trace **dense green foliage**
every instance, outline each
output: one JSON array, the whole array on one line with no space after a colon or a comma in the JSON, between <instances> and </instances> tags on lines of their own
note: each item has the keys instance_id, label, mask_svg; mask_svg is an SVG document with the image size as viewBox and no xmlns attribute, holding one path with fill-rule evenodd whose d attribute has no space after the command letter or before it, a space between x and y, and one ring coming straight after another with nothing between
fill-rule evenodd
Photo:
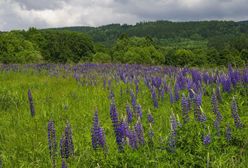
<instances>
[{"instance_id":1,"label":"dense green foliage","mask_svg":"<svg viewBox=\"0 0 248 168\"><path fill-rule=\"evenodd\" d=\"M37 62L42 60L46 62L59 62L61 63L72 62L76 63L81 62L97 62L101 63L108 62L129 63L160 64L180 66L215 66L231 64L236 65L246 65L248 61L248 22L216 21L182 22L156 21L158 22L144 22L133 25L125 25L115 24L98 27L74 27L39 30L31 28L27 31L17 31L0 34L0 54L1 62L8 63L12 63ZM21 41L25 42L20 45Z\"/></svg>"},{"instance_id":2,"label":"dense green foliage","mask_svg":"<svg viewBox=\"0 0 248 168\"><path fill-rule=\"evenodd\" d=\"M82 33L71 32L67 31L51 31L53 30L45 31L41 31L31 27L28 31L15 31L7 33L3 33L0 37L1 54L0 54L1 62L6 63L24 63L44 61L49 62L58 62L62 63L69 62L73 62L77 63L81 60L87 60L90 55L94 54L94 47L93 43L88 36Z\"/></svg>"}]
</instances>

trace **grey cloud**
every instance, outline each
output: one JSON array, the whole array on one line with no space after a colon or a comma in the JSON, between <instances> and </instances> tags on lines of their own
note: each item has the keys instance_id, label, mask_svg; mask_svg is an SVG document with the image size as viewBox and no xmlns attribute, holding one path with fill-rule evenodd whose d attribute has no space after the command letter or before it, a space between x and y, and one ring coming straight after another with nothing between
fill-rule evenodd
<instances>
[{"instance_id":1,"label":"grey cloud","mask_svg":"<svg viewBox=\"0 0 248 168\"><path fill-rule=\"evenodd\" d=\"M63 3L64 2L67 0L17 0L19 1L15 0L11 0L14 2L16 2L20 4L20 6L28 10L39 10L50 9L54 9L62 7Z\"/></svg>"},{"instance_id":2,"label":"grey cloud","mask_svg":"<svg viewBox=\"0 0 248 168\"><path fill-rule=\"evenodd\" d=\"M65 26L84 25L97 26L105 24L116 23L127 23L132 24L136 22L148 20L177 20L181 21L190 20L207 20L211 19L244 20L248 20L248 9L247 0L155 0L139 0L141 1L133 0L0 0L0 30L9 30L15 28L25 29L31 26L35 26L40 28L47 27L56 27Z\"/></svg>"}]
</instances>

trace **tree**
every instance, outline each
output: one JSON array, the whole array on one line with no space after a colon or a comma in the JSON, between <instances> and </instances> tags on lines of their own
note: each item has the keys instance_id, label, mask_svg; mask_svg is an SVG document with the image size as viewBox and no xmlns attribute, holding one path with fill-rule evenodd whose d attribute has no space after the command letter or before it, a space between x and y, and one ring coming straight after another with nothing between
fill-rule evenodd
<instances>
[{"instance_id":1,"label":"tree","mask_svg":"<svg viewBox=\"0 0 248 168\"><path fill-rule=\"evenodd\" d=\"M0 61L3 63L31 63L40 61L42 59L41 55L39 51L35 49L32 42L26 40L17 32L12 32L8 33L5 33L0 36Z\"/></svg>"}]
</instances>

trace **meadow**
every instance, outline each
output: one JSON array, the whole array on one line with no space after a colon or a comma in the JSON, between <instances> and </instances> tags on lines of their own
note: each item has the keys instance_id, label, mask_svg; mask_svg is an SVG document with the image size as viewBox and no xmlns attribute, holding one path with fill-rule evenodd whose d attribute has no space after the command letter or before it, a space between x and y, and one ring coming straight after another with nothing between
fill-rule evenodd
<instances>
[{"instance_id":1,"label":"meadow","mask_svg":"<svg viewBox=\"0 0 248 168\"><path fill-rule=\"evenodd\" d=\"M0 65L0 167L6 168L11 167L25 168L34 167L150 167L233 167L248 167L248 69L231 67L218 69L181 68L165 66L154 66L119 64L83 64L71 65L47 64L13 65Z\"/></svg>"}]
</instances>

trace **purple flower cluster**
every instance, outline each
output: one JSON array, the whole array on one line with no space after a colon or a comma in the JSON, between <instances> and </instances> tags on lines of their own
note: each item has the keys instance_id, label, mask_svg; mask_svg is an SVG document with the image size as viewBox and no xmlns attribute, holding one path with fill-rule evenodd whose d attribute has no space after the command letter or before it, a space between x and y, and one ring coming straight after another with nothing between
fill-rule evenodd
<instances>
[{"instance_id":1,"label":"purple flower cluster","mask_svg":"<svg viewBox=\"0 0 248 168\"><path fill-rule=\"evenodd\" d=\"M137 104L136 107L135 112L136 110L137 118L138 116L141 120L142 116L142 110L141 105Z\"/></svg>"},{"instance_id":2,"label":"purple flower cluster","mask_svg":"<svg viewBox=\"0 0 248 168\"><path fill-rule=\"evenodd\" d=\"M178 123L174 114L173 112L170 117L171 131L170 135L168 139L168 150L171 152L175 152L176 148L176 141L177 129Z\"/></svg>"},{"instance_id":3,"label":"purple flower cluster","mask_svg":"<svg viewBox=\"0 0 248 168\"><path fill-rule=\"evenodd\" d=\"M194 99L194 117L196 121L205 122L207 118L206 117L204 114L204 113L201 112L202 95L201 93L197 95L196 95Z\"/></svg>"},{"instance_id":4,"label":"purple flower cluster","mask_svg":"<svg viewBox=\"0 0 248 168\"><path fill-rule=\"evenodd\" d=\"M207 134L207 135L203 137L203 144L207 146L208 145L211 143L211 138L210 134Z\"/></svg>"},{"instance_id":5,"label":"purple flower cluster","mask_svg":"<svg viewBox=\"0 0 248 168\"><path fill-rule=\"evenodd\" d=\"M154 119L151 113L150 112L147 116L147 119L150 124L153 124L154 123Z\"/></svg>"},{"instance_id":6,"label":"purple flower cluster","mask_svg":"<svg viewBox=\"0 0 248 168\"><path fill-rule=\"evenodd\" d=\"M189 110L189 102L185 96L186 95L182 94L181 106L182 110L182 114L184 123L187 123L189 120L189 114L188 116Z\"/></svg>"},{"instance_id":7,"label":"purple flower cluster","mask_svg":"<svg viewBox=\"0 0 248 168\"><path fill-rule=\"evenodd\" d=\"M94 115L93 122L93 127L91 129L92 145L93 149L95 150L99 147L103 148L101 149L106 149L106 144L104 131L102 127L100 127L98 116L98 112L96 111Z\"/></svg>"},{"instance_id":8,"label":"purple flower cluster","mask_svg":"<svg viewBox=\"0 0 248 168\"><path fill-rule=\"evenodd\" d=\"M141 120L138 120L135 126L135 130L137 137L138 143L141 145L145 144L144 143L144 132L142 124L140 121Z\"/></svg>"},{"instance_id":9,"label":"purple flower cluster","mask_svg":"<svg viewBox=\"0 0 248 168\"><path fill-rule=\"evenodd\" d=\"M243 127L243 123L242 125L238 112L238 109L236 101L234 97L233 98L231 105L232 117L233 117L236 128L242 128Z\"/></svg>"},{"instance_id":10,"label":"purple flower cluster","mask_svg":"<svg viewBox=\"0 0 248 168\"><path fill-rule=\"evenodd\" d=\"M55 126L54 121L50 120L48 123L48 144L50 155L52 162L53 167L56 167L55 158L57 153L57 149L56 134Z\"/></svg>"},{"instance_id":11,"label":"purple flower cluster","mask_svg":"<svg viewBox=\"0 0 248 168\"><path fill-rule=\"evenodd\" d=\"M180 99L179 91L180 89L178 84L176 83L174 87L174 100L177 101Z\"/></svg>"},{"instance_id":12,"label":"purple flower cluster","mask_svg":"<svg viewBox=\"0 0 248 168\"><path fill-rule=\"evenodd\" d=\"M226 138L227 142L230 142L232 138L232 133L230 132L232 132L231 128L229 124L227 124L226 129Z\"/></svg>"},{"instance_id":13,"label":"purple flower cluster","mask_svg":"<svg viewBox=\"0 0 248 168\"><path fill-rule=\"evenodd\" d=\"M156 89L152 89L152 97L154 108L158 108L158 101L157 96L155 90Z\"/></svg>"},{"instance_id":14,"label":"purple flower cluster","mask_svg":"<svg viewBox=\"0 0 248 168\"><path fill-rule=\"evenodd\" d=\"M133 114L129 105L127 103L126 107L127 119L128 124L129 123L131 123L133 119Z\"/></svg>"},{"instance_id":15,"label":"purple flower cluster","mask_svg":"<svg viewBox=\"0 0 248 168\"><path fill-rule=\"evenodd\" d=\"M222 115L219 110L218 105L217 95L213 92L211 100L213 111L216 116L216 120L222 121L221 120L223 119Z\"/></svg>"},{"instance_id":16,"label":"purple flower cluster","mask_svg":"<svg viewBox=\"0 0 248 168\"><path fill-rule=\"evenodd\" d=\"M28 89L28 97L30 109L31 115L33 118L35 115L35 111L33 99L32 94L30 89Z\"/></svg>"},{"instance_id":17,"label":"purple flower cluster","mask_svg":"<svg viewBox=\"0 0 248 168\"><path fill-rule=\"evenodd\" d=\"M62 161L62 166L60 167L64 168L68 168L68 167L64 159Z\"/></svg>"},{"instance_id":18,"label":"purple flower cluster","mask_svg":"<svg viewBox=\"0 0 248 168\"><path fill-rule=\"evenodd\" d=\"M137 135L135 131L136 130L130 130L128 131L128 135L127 135L129 140L129 144L132 149L137 149L138 147L138 140L137 142L138 138Z\"/></svg>"},{"instance_id":19,"label":"purple flower cluster","mask_svg":"<svg viewBox=\"0 0 248 168\"><path fill-rule=\"evenodd\" d=\"M69 123L68 122L65 128L64 132L61 139L60 140L60 148L61 156L62 158L66 158L66 159L73 155L74 153L74 146L72 136L72 131Z\"/></svg>"},{"instance_id":20,"label":"purple flower cluster","mask_svg":"<svg viewBox=\"0 0 248 168\"><path fill-rule=\"evenodd\" d=\"M116 138L116 142L118 147L118 149L120 152L124 150L124 146L125 130L125 126L123 122L123 121L119 123L117 109L116 111L116 107L113 101L110 106L110 115Z\"/></svg>"}]
</instances>

